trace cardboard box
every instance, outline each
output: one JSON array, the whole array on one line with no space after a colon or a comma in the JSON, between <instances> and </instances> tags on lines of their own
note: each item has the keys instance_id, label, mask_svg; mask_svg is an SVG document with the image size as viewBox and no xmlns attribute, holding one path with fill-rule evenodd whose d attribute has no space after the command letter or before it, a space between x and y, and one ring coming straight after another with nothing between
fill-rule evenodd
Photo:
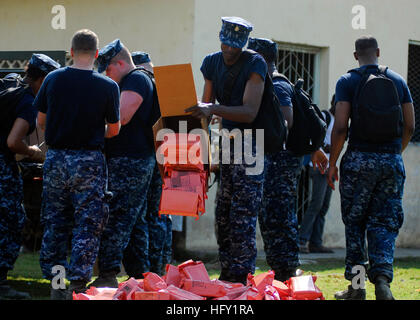
<instances>
[{"instance_id":1,"label":"cardboard box","mask_svg":"<svg viewBox=\"0 0 420 320\"><path fill-rule=\"evenodd\" d=\"M163 141L156 141L157 134L162 128L171 129L174 133L179 133L179 125L180 121L185 121L187 134L194 129L203 129L205 133L205 141L201 141L202 147L207 149L207 162L204 167L208 174L208 179L210 176L210 167L211 157L210 142L208 134L208 121L205 119L197 119L184 112L184 110L198 103L192 72L191 64L174 65L154 67L154 73L161 114L161 118L154 124L153 129L156 152ZM159 162L158 164L162 179L164 178L164 168ZM208 183L206 183L206 191L208 191Z\"/></svg>"}]
</instances>

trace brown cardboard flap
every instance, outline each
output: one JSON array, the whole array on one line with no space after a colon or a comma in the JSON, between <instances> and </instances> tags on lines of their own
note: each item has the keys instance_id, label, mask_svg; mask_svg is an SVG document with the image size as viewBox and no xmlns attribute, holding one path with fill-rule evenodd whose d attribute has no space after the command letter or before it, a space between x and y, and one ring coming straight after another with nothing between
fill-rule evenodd
<instances>
[{"instance_id":1,"label":"brown cardboard flap","mask_svg":"<svg viewBox=\"0 0 420 320\"><path fill-rule=\"evenodd\" d=\"M180 64L178 65L161 66L153 68L160 108L162 117L178 116L185 115L185 109L198 104L194 82L191 64Z\"/></svg>"}]
</instances>

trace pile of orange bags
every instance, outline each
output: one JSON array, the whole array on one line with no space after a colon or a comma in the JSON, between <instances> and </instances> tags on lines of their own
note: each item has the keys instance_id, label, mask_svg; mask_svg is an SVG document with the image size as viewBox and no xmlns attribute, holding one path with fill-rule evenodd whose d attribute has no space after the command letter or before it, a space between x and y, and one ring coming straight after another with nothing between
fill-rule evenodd
<instances>
[{"instance_id":1,"label":"pile of orange bags","mask_svg":"<svg viewBox=\"0 0 420 320\"><path fill-rule=\"evenodd\" d=\"M124 282L120 283L118 289L90 287L85 293L73 294L73 300L325 300L319 288L315 285L316 277L312 276L305 276L293 277L285 282L274 280L274 272L270 271L254 276L249 273L246 286L240 283L233 283L217 280L211 280L203 263L189 260L177 266L167 265L165 275L161 277L155 273L149 272L143 274L144 279L137 279L131 278Z\"/></svg>"},{"instance_id":2,"label":"pile of orange bags","mask_svg":"<svg viewBox=\"0 0 420 320\"><path fill-rule=\"evenodd\" d=\"M208 173L204 168L203 153L201 149L200 135L194 134L186 134L176 133L173 137L165 142L165 148L161 150L166 150L164 157L164 174L161 199L159 210L159 215L164 214L190 216L196 217L196 221L205 211L205 205Z\"/></svg>"}]
</instances>

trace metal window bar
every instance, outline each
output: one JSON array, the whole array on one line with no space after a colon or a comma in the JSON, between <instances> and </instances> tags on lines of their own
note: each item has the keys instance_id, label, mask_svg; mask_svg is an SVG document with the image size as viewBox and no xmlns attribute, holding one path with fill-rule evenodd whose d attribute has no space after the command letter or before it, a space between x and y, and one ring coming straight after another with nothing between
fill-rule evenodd
<instances>
[{"instance_id":1,"label":"metal window bar","mask_svg":"<svg viewBox=\"0 0 420 320\"><path fill-rule=\"evenodd\" d=\"M408 62L408 68L407 83L411 93L413 100L414 107L415 111L415 118L416 122L415 131L411 140L411 142L420 142L420 76L420 42L416 42L410 41L409 45Z\"/></svg>"},{"instance_id":2,"label":"metal window bar","mask_svg":"<svg viewBox=\"0 0 420 320\"><path fill-rule=\"evenodd\" d=\"M317 64L319 64L319 60L318 58L320 50L319 48L298 46L287 44L278 44L279 48L279 58L277 68L280 72L286 75L293 84L300 78L304 79L304 90L307 91L312 98L320 96L314 90L320 86L314 82L317 77L314 73L319 71ZM298 181L296 200L296 212L299 225L300 225L304 214L308 207L312 191L312 186L309 174L309 166L303 166Z\"/></svg>"}]
</instances>

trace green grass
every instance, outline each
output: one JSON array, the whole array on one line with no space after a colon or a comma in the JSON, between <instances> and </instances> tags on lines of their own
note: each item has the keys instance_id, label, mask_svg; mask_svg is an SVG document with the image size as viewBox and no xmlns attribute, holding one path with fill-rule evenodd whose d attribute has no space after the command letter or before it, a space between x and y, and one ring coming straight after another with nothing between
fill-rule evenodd
<instances>
[{"instance_id":1,"label":"green grass","mask_svg":"<svg viewBox=\"0 0 420 320\"><path fill-rule=\"evenodd\" d=\"M35 253L24 253L19 256L15 266L14 270L10 271L8 279L14 288L30 293L33 299L40 300L49 299L49 281L43 279L39 264L39 254ZM349 282L344 279L344 261L340 259L320 259L300 266L305 275L316 275L317 279L316 283L323 293L326 300L334 300L334 293L346 289ZM402 259L396 259L394 263L394 280L391 285L391 287L394 297L399 300L420 300L420 258L406 258ZM210 278L214 279L219 276L219 268L214 256L202 256L194 260L200 260L204 262L208 271ZM374 287L370 282L366 282L367 300L375 300ZM265 261L258 260L256 274L268 271L269 268ZM119 282L126 280L128 277L118 277ZM190 258L196 256L191 253Z\"/></svg>"}]
</instances>

